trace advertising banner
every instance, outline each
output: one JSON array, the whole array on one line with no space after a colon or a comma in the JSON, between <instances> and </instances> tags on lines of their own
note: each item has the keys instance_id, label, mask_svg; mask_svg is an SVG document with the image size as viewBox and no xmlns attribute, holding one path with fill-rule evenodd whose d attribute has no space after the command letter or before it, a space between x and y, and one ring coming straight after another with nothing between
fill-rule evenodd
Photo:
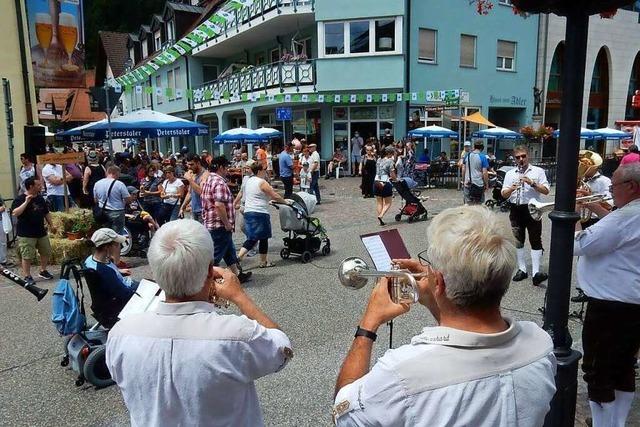
<instances>
[{"instance_id":1,"label":"advertising banner","mask_svg":"<svg viewBox=\"0 0 640 427\"><path fill-rule=\"evenodd\" d=\"M27 10L30 46L34 77L36 87L49 88L63 88L84 87L85 83L84 74L84 26L82 4L82 0L27 0L26 6Z\"/></svg>"}]
</instances>

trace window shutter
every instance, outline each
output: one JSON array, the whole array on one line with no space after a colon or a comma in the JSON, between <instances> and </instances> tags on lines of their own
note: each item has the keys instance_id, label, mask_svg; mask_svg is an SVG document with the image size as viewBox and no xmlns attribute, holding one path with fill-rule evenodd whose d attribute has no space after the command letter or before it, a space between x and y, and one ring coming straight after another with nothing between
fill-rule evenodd
<instances>
[{"instance_id":1,"label":"window shutter","mask_svg":"<svg viewBox=\"0 0 640 427\"><path fill-rule=\"evenodd\" d=\"M506 41L498 40L498 44L497 51L498 51L497 56L502 57L510 58L514 58L515 56L515 43Z\"/></svg>"},{"instance_id":2,"label":"window shutter","mask_svg":"<svg viewBox=\"0 0 640 427\"><path fill-rule=\"evenodd\" d=\"M471 67L475 66L475 36L461 35L460 54L460 66L467 66Z\"/></svg>"},{"instance_id":3,"label":"window shutter","mask_svg":"<svg viewBox=\"0 0 640 427\"><path fill-rule=\"evenodd\" d=\"M419 29L419 58L432 61L436 61L436 31L428 29Z\"/></svg>"}]
</instances>

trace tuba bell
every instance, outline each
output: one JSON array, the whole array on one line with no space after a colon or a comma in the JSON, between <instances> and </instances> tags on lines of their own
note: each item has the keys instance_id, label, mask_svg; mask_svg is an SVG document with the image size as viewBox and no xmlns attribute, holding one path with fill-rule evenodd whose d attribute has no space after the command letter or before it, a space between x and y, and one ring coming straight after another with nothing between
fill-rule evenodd
<instances>
[{"instance_id":1,"label":"tuba bell","mask_svg":"<svg viewBox=\"0 0 640 427\"><path fill-rule=\"evenodd\" d=\"M596 152L589 150L580 150L578 162L578 172L577 177L578 181L577 186L578 190L582 190L587 192L591 192L591 189L588 183L589 178L587 178L587 174L591 177L597 172L598 168L602 165L603 161L602 157ZM591 211L584 207L580 209L580 222L587 222L591 217Z\"/></svg>"}]
</instances>

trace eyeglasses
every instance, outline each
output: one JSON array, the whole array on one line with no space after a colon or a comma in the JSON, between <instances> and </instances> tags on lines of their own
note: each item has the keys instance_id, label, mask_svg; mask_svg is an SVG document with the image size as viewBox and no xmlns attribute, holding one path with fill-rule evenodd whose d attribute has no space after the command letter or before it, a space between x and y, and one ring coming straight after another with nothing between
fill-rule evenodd
<instances>
[{"instance_id":1,"label":"eyeglasses","mask_svg":"<svg viewBox=\"0 0 640 427\"><path fill-rule=\"evenodd\" d=\"M632 180L627 180L619 182L615 183L612 183L609 187L609 191L611 192L614 188L615 186L627 183L631 181Z\"/></svg>"},{"instance_id":2,"label":"eyeglasses","mask_svg":"<svg viewBox=\"0 0 640 427\"><path fill-rule=\"evenodd\" d=\"M418 253L418 258L421 265L424 266L432 267L432 265L430 261L428 260L427 255L428 250L426 249Z\"/></svg>"},{"instance_id":3,"label":"eyeglasses","mask_svg":"<svg viewBox=\"0 0 640 427\"><path fill-rule=\"evenodd\" d=\"M517 155L516 154L515 159L523 159L527 157L527 155L525 154L521 155Z\"/></svg>"}]
</instances>

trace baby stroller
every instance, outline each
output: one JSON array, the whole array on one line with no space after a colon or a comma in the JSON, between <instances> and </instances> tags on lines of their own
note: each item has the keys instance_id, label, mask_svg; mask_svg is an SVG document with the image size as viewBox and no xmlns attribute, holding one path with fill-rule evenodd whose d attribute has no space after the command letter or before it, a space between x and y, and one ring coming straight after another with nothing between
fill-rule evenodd
<instances>
[{"instance_id":1,"label":"baby stroller","mask_svg":"<svg viewBox=\"0 0 640 427\"><path fill-rule=\"evenodd\" d=\"M495 175L491 176L489 180L489 185L492 189L492 198L485 201L486 206L492 209L497 206L501 212L507 212L510 208L508 200L502 197L501 191L503 186L505 176L508 171L514 167L508 166L502 166L497 170Z\"/></svg>"},{"instance_id":2,"label":"baby stroller","mask_svg":"<svg viewBox=\"0 0 640 427\"><path fill-rule=\"evenodd\" d=\"M296 194L291 195L292 205L272 202L272 205L278 209L281 229L289 234L283 238L284 247L280 253L281 258L287 259L292 255L299 256L302 262L306 263L310 262L315 253L321 250L322 255L328 255L331 249L330 245L330 241L325 231L318 218L310 217L306 206L302 198Z\"/></svg>"},{"instance_id":3,"label":"baby stroller","mask_svg":"<svg viewBox=\"0 0 640 427\"><path fill-rule=\"evenodd\" d=\"M422 203L422 201L419 197L422 192L411 190L408 184L404 179L396 180L392 184L398 193L405 202L400 211L395 217L395 221L401 221L403 216L408 216L407 220L409 223L421 220L427 220L428 216L427 210Z\"/></svg>"}]
</instances>

